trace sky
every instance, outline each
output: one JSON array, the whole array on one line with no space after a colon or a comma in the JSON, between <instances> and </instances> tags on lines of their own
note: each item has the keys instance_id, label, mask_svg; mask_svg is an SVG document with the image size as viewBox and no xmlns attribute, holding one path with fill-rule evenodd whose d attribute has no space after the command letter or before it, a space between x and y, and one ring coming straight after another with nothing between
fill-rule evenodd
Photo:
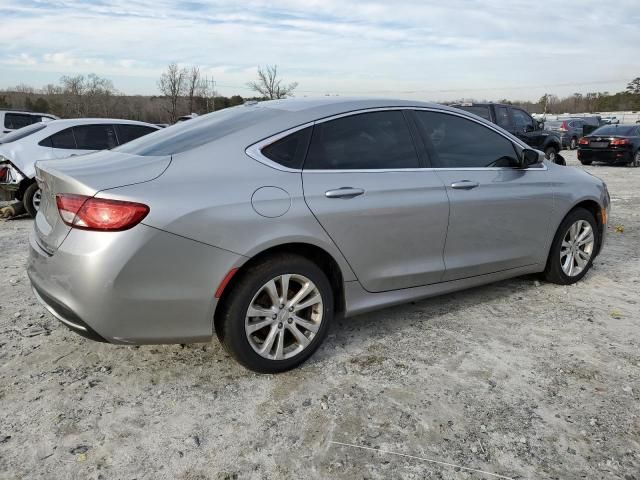
<instances>
[{"instance_id":1,"label":"sky","mask_svg":"<svg viewBox=\"0 0 640 480\"><path fill-rule=\"evenodd\" d=\"M373 0L191 1L141 0L0 0L0 89L25 84L39 88L48 83L57 83L60 76L94 73L111 79L118 90L128 94L158 94L157 79L169 63L200 66L202 72L215 80L218 94L250 96L246 83L255 79L257 66L277 64L284 82L298 82L296 96L337 95L365 95L439 101L459 99L509 99L536 100L547 92L562 96L578 92L625 90L626 83L640 74L640 5L637 0L596 1L440 0Z\"/></svg>"}]
</instances>

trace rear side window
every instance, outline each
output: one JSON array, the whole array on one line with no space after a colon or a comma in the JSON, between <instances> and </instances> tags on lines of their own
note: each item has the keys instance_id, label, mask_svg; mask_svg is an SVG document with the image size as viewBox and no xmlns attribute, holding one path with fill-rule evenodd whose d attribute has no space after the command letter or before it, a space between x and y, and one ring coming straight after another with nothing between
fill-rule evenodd
<instances>
[{"instance_id":1,"label":"rear side window","mask_svg":"<svg viewBox=\"0 0 640 480\"><path fill-rule=\"evenodd\" d=\"M77 126L73 128L77 149L86 150L103 150L112 148L117 146L116 136L113 125L103 124L93 125Z\"/></svg>"},{"instance_id":2,"label":"rear side window","mask_svg":"<svg viewBox=\"0 0 640 480\"><path fill-rule=\"evenodd\" d=\"M301 169L303 165L304 160L311 135L312 128L309 127L293 133L263 148L261 152L264 156L277 163L285 167L295 169Z\"/></svg>"},{"instance_id":3,"label":"rear side window","mask_svg":"<svg viewBox=\"0 0 640 480\"><path fill-rule=\"evenodd\" d=\"M68 128L59 132L40 142L40 145L44 145L49 146L54 148L67 149L76 149L76 145L73 133L73 128ZM45 143L48 139L49 144L45 144Z\"/></svg>"},{"instance_id":4,"label":"rear side window","mask_svg":"<svg viewBox=\"0 0 640 480\"><path fill-rule=\"evenodd\" d=\"M4 127L10 129L19 129L32 124L39 120L38 119L28 114L6 113L4 121Z\"/></svg>"},{"instance_id":5,"label":"rear side window","mask_svg":"<svg viewBox=\"0 0 640 480\"><path fill-rule=\"evenodd\" d=\"M513 144L500 134L476 122L455 115L422 111L416 111L417 124L427 146L433 168L470 168L493 167L514 167L519 164Z\"/></svg>"},{"instance_id":6,"label":"rear side window","mask_svg":"<svg viewBox=\"0 0 640 480\"><path fill-rule=\"evenodd\" d=\"M153 132L157 131L157 129L141 125L125 124L117 124L116 126L119 144L123 144Z\"/></svg>"},{"instance_id":7,"label":"rear side window","mask_svg":"<svg viewBox=\"0 0 640 480\"><path fill-rule=\"evenodd\" d=\"M305 169L392 169L419 168L419 162L405 118L401 111L383 111L352 115L321 123L314 126L311 143L304 166Z\"/></svg>"},{"instance_id":8,"label":"rear side window","mask_svg":"<svg viewBox=\"0 0 640 480\"><path fill-rule=\"evenodd\" d=\"M463 110L481 117L487 120L491 121L491 117L490 113L489 106L475 105L469 105L467 106L459 106L455 107Z\"/></svg>"}]
</instances>

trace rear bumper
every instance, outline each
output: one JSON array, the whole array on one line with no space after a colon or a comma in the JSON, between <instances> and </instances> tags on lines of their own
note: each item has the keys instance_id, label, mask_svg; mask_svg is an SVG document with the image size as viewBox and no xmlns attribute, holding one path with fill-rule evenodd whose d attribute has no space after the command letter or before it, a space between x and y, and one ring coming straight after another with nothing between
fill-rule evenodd
<instances>
[{"instance_id":1,"label":"rear bumper","mask_svg":"<svg viewBox=\"0 0 640 480\"><path fill-rule=\"evenodd\" d=\"M229 270L243 263L243 256L196 242L143 225L125 232L89 232L74 229L54 254L46 253L37 243L34 232L30 237L30 254L27 269L36 297L52 314L73 331L94 340L123 344L187 343L210 340L213 333L213 316L217 302L214 296L217 287Z\"/></svg>"},{"instance_id":2,"label":"rear bumper","mask_svg":"<svg viewBox=\"0 0 640 480\"><path fill-rule=\"evenodd\" d=\"M609 164L618 163L629 163L633 158L632 152L628 150L612 149L598 149L580 148L578 151L578 159L581 160L601 162L611 163Z\"/></svg>"}]
</instances>

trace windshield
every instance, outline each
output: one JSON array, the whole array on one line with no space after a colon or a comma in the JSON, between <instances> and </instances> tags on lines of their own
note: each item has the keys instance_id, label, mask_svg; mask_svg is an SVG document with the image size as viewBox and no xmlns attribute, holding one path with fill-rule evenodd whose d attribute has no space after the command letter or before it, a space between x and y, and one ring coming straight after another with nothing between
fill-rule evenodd
<instances>
[{"instance_id":1,"label":"windshield","mask_svg":"<svg viewBox=\"0 0 640 480\"><path fill-rule=\"evenodd\" d=\"M618 135L623 136L628 136L633 135L636 128L635 126L613 125L608 125L600 127L591 133L592 136L614 136Z\"/></svg>"},{"instance_id":2,"label":"windshield","mask_svg":"<svg viewBox=\"0 0 640 480\"><path fill-rule=\"evenodd\" d=\"M21 128L0 138L0 144L4 144L19 140L45 128L47 126L39 122L31 125Z\"/></svg>"},{"instance_id":3,"label":"windshield","mask_svg":"<svg viewBox=\"0 0 640 480\"><path fill-rule=\"evenodd\" d=\"M245 106L236 106L188 120L142 137L113 149L115 151L141 156L161 156L172 155L192 149L281 114L281 111L270 108L253 108Z\"/></svg>"}]
</instances>

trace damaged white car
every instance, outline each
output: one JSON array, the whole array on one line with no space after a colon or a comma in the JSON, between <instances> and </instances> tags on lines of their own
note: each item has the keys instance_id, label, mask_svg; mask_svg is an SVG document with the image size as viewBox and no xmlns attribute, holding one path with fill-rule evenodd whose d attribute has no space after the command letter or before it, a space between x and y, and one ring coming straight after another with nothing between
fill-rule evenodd
<instances>
[{"instance_id":1,"label":"damaged white car","mask_svg":"<svg viewBox=\"0 0 640 480\"><path fill-rule=\"evenodd\" d=\"M67 119L29 125L0 138L0 200L20 200L29 214L34 218L40 206L40 191L35 179L35 163L39 160L60 159L112 148L158 130L157 126L143 122L114 119Z\"/></svg>"}]
</instances>

